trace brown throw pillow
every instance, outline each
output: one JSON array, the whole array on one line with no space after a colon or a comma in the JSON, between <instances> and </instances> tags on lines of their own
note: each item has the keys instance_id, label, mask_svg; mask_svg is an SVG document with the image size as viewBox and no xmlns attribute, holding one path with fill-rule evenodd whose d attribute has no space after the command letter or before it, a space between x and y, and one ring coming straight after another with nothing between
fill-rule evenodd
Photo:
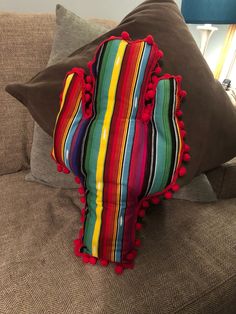
<instances>
[{"instance_id":1,"label":"brown throw pillow","mask_svg":"<svg viewBox=\"0 0 236 314\"><path fill-rule=\"evenodd\" d=\"M188 172L180 181L181 185L189 181L197 174L213 168L230 159L236 155L236 111L219 82L215 81L212 73L200 52L174 0L150 0L144 2L126 16L117 27L85 46L75 51L71 56L41 72L25 84L12 84L7 86L7 91L19 100L26 106L40 126L51 136L59 106L59 97L66 72L77 66L87 68L87 62L92 59L98 43L112 35L120 35L122 31L127 31L133 39L142 38L152 34L159 47L164 52L163 73L181 74L183 78L182 86L188 93L183 110L185 125L187 132L187 142L190 146L192 159L187 168Z\"/></svg>"}]
</instances>

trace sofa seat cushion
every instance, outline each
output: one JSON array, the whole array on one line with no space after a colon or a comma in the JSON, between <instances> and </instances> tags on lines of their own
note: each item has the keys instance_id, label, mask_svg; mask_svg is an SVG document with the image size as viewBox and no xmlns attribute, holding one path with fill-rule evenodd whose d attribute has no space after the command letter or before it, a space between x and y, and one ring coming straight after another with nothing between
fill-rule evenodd
<instances>
[{"instance_id":1,"label":"sofa seat cushion","mask_svg":"<svg viewBox=\"0 0 236 314\"><path fill-rule=\"evenodd\" d=\"M0 231L1 246L0 255L0 304L1 312L6 314L23 313L135 313L234 313L236 302L236 260L235 247L236 225L236 199L226 200L208 204L191 203L187 201L173 200L164 202L161 206L150 209L147 213L141 237L146 250L140 250L136 259L138 266L133 270L127 270L121 277L115 274L111 264L106 269L98 265L94 268L91 264L82 265L82 260L73 254L73 240L75 232L79 229L80 205L77 191L59 189L24 181L27 170L13 174L5 175L0 177L1 200L0 213L1 226Z\"/></svg>"}]
</instances>

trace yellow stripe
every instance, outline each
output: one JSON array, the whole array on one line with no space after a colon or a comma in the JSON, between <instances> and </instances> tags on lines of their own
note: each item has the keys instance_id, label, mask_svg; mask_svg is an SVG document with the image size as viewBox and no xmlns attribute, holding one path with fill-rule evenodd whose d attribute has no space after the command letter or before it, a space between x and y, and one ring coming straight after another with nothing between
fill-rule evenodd
<instances>
[{"instance_id":1,"label":"yellow stripe","mask_svg":"<svg viewBox=\"0 0 236 314\"><path fill-rule=\"evenodd\" d=\"M122 40L119 46L115 60L114 66L111 79L108 95L107 109L105 115L102 130L100 143L100 147L98 156L96 178L96 188L97 192L96 199L96 219L92 241L92 255L98 258L98 244L100 232L101 224L101 215L103 207L102 208L103 194L103 180L104 166L107 147L108 138L111 120L114 108L115 102L115 96L117 85L117 83L126 46L127 46L127 42Z\"/></svg>"},{"instance_id":2,"label":"yellow stripe","mask_svg":"<svg viewBox=\"0 0 236 314\"><path fill-rule=\"evenodd\" d=\"M66 79L62 95L62 99L60 105L59 111L57 115L56 120L54 127L53 134L53 139L54 141L55 132L59 116L64 105L65 97L66 94L71 81L74 75L74 73L70 74L69 74ZM55 156L54 147L53 145L52 154L53 158L56 160Z\"/></svg>"},{"instance_id":3,"label":"yellow stripe","mask_svg":"<svg viewBox=\"0 0 236 314\"><path fill-rule=\"evenodd\" d=\"M122 170L123 158L124 153L127 134L127 131L129 123L129 119L132 107L133 97L137 76L138 75L139 65L141 60L144 47L144 43L142 41L140 44L140 48L139 53L138 55L135 69L132 83L129 101L129 109L127 113L127 119L125 120L125 124L122 142L121 147L121 151L120 155L121 157L119 161L118 173L117 180L117 200L116 204L117 204L116 208L114 222L115 220L114 226L114 230L112 242L111 258L111 262L115 260L114 251L115 253L115 247L117 228L117 219L119 211L120 203L120 190Z\"/></svg>"},{"instance_id":4,"label":"yellow stripe","mask_svg":"<svg viewBox=\"0 0 236 314\"><path fill-rule=\"evenodd\" d=\"M72 114L69 119L67 124L66 127L65 131L63 133L63 137L61 143L61 152L62 160L66 161L64 159L64 148L66 139L68 134L67 134L73 120L79 105L81 101L82 95L82 88L79 93L78 97L76 101L76 104ZM81 88L81 84L79 87Z\"/></svg>"}]
</instances>

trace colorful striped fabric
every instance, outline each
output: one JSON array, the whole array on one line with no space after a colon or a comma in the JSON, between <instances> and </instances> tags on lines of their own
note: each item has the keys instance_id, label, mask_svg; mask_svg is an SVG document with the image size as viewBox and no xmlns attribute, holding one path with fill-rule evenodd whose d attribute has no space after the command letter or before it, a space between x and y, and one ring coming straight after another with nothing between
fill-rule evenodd
<instances>
[{"instance_id":1,"label":"colorful striped fabric","mask_svg":"<svg viewBox=\"0 0 236 314\"><path fill-rule=\"evenodd\" d=\"M131 41L127 33L123 33L121 37L112 37L105 41L99 46L93 61L89 63L90 75L86 76L83 69L76 68L67 74L61 98L60 108L54 130L54 146L52 152L53 159L58 163L58 171L73 172L80 186L81 200L84 204L81 220L84 224L75 243L75 250L76 254L83 257L84 262L95 263L98 258L104 266L110 261L116 263L116 272L121 272L123 268L132 268L136 252L135 247L139 246L139 241L136 237L136 231L140 229L143 217L151 199L157 205L162 194L167 198L171 197L173 191L179 190L176 181L178 176L184 174L185 168L181 165L183 160L189 160L188 147L183 140L185 134L183 121L181 119L180 100L185 94L180 87L181 77L169 75L158 76L160 69L158 61L162 54L150 36L142 40Z\"/></svg>"}]
</instances>

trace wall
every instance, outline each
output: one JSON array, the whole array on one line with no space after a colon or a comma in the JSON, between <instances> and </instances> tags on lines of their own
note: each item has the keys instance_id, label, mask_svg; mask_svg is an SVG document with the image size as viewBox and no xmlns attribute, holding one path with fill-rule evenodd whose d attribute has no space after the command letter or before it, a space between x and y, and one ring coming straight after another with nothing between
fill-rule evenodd
<instances>
[{"instance_id":1,"label":"wall","mask_svg":"<svg viewBox=\"0 0 236 314\"><path fill-rule=\"evenodd\" d=\"M55 12L55 7L58 2L83 17L95 17L113 19L117 21L121 20L128 12L143 1L141 0L68 0L0 0L0 11L32 12ZM212 70L214 71L217 63L218 57L226 35L227 26L218 25L219 30L212 35L206 54L206 59ZM200 45L200 34L195 25L189 25L189 28L193 35L198 45ZM180 8L182 0L175 0Z\"/></svg>"}]
</instances>

